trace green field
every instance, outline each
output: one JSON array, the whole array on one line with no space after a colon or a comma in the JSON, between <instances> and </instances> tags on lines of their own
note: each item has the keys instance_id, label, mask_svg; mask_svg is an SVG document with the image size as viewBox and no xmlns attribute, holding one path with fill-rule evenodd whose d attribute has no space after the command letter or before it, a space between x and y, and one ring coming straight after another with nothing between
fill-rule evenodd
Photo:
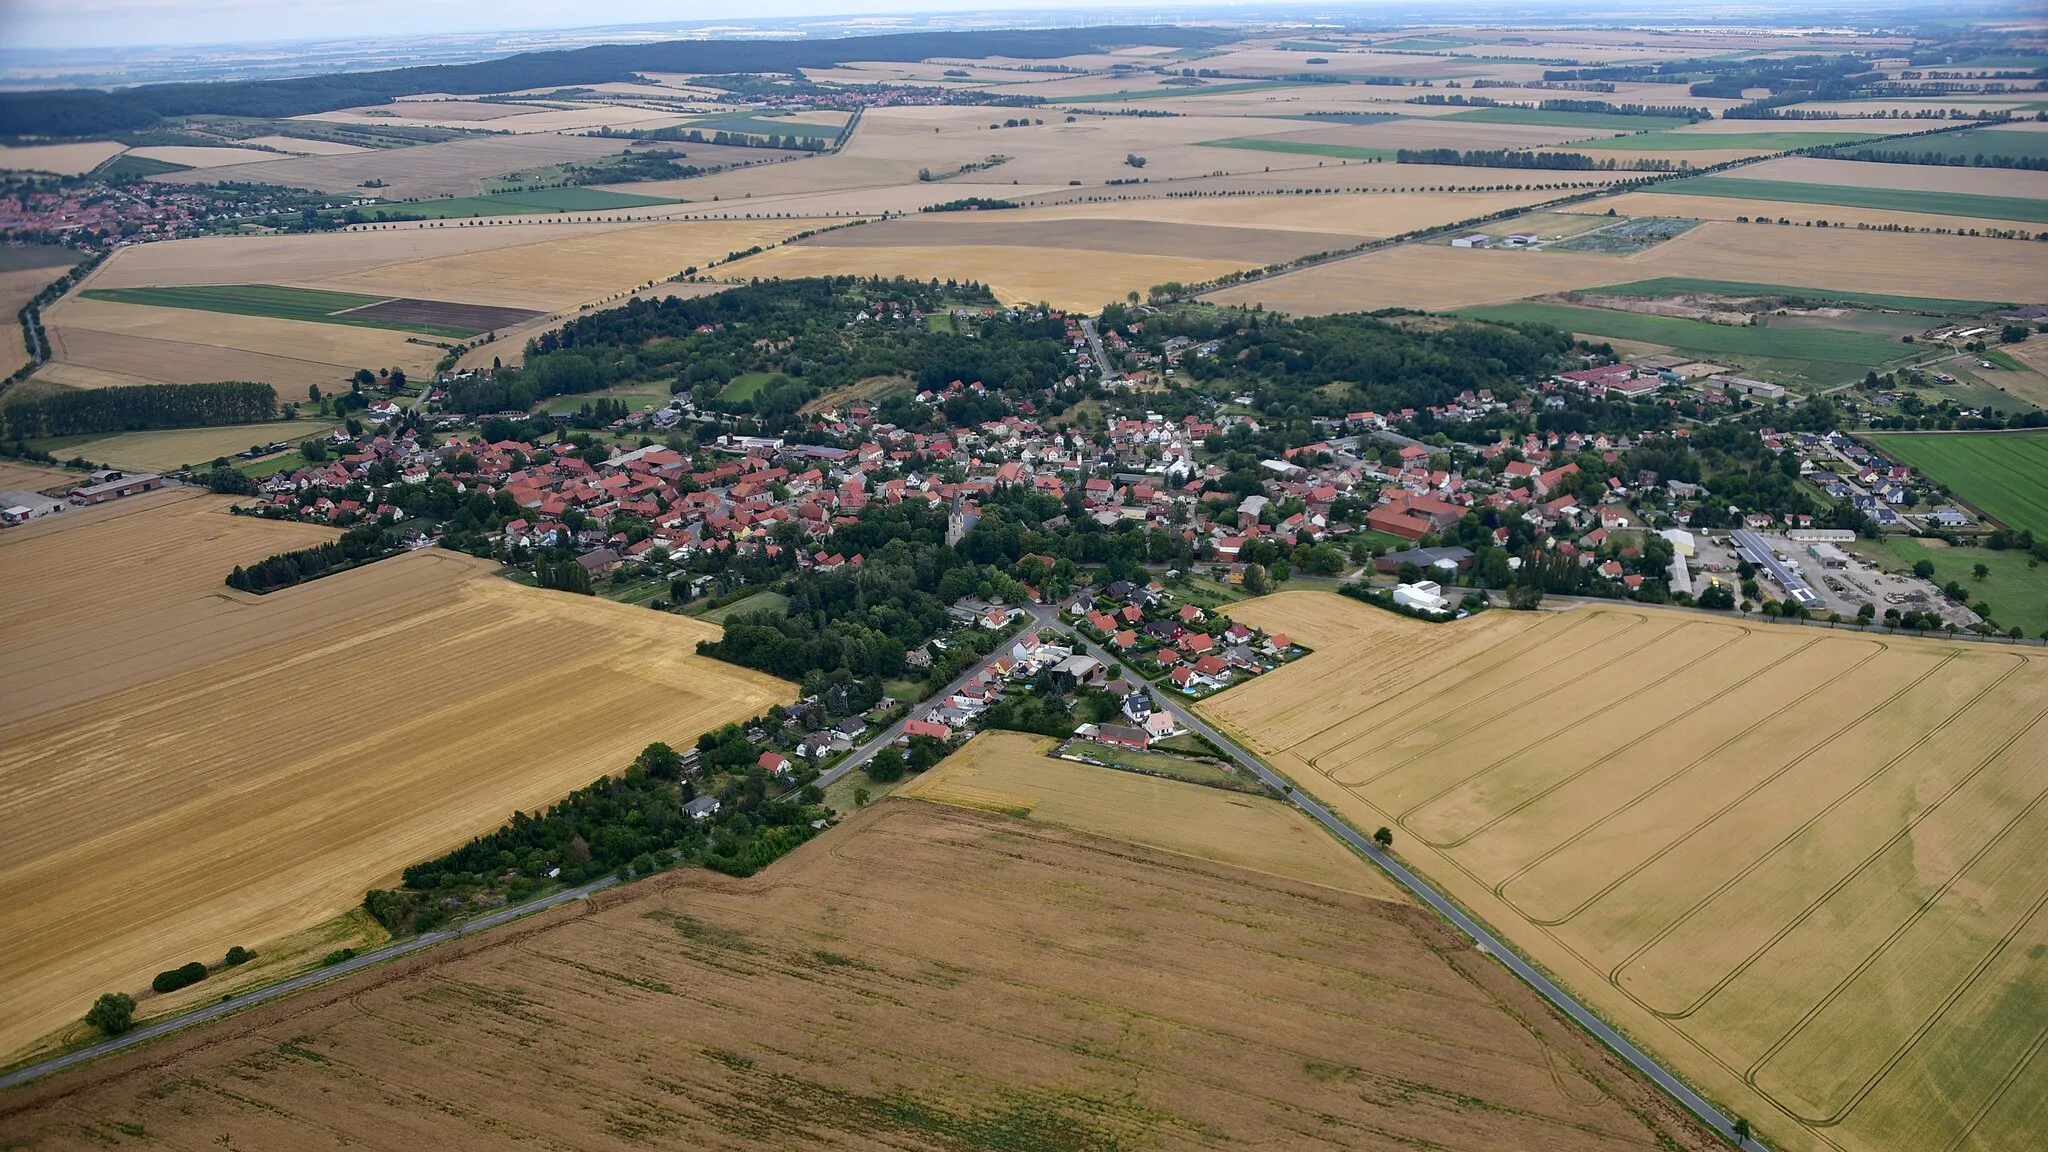
<instances>
[{"instance_id":1,"label":"green field","mask_svg":"<svg viewBox=\"0 0 2048 1152\"><path fill-rule=\"evenodd\" d=\"M673 396L667 384L658 382L592 392L559 396L546 402L542 410L550 415L575 413L586 403L593 403L599 399L611 399L625 403L629 412L639 412L648 405L659 407L667 404Z\"/></svg>"},{"instance_id":2,"label":"green field","mask_svg":"<svg viewBox=\"0 0 2048 1152\"><path fill-rule=\"evenodd\" d=\"M1975 315L2012 306L2010 302L1925 298L1744 282L1735 282L1679 277L1661 277L1616 285L1584 289L1588 293L1628 297L1652 298L1686 293L1728 296L1777 295L1820 301L1856 303L1872 307L1938 315Z\"/></svg>"},{"instance_id":3,"label":"green field","mask_svg":"<svg viewBox=\"0 0 2048 1152\"><path fill-rule=\"evenodd\" d=\"M766 136L771 135L794 136L830 140L836 138L843 129L843 124L833 125L799 122L790 119L749 112L737 112L714 115L691 120L679 126L682 130L697 129L707 133L723 131Z\"/></svg>"},{"instance_id":4,"label":"green field","mask_svg":"<svg viewBox=\"0 0 2048 1152\"><path fill-rule=\"evenodd\" d=\"M336 314L381 302L385 297L262 285L215 285L209 286L88 289L80 293L87 298L121 303L414 332L459 338L475 335L472 329Z\"/></svg>"},{"instance_id":5,"label":"green field","mask_svg":"<svg viewBox=\"0 0 2048 1152\"><path fill-rule=\"evenodd\" d=\"M1839 383L1858 378L1866 371L1912 352L1892 339L1879 334L1835 329L1737 327L1684 319L1555 304L1521 303L1460 309L1458 315L1501 322L1545 324L1570 332L1667 346L1707 357L1744 356L1808 362L1816 367L1805 372L1817 383Z\"/></svg>"},{"instance_id":6,"label":"green field","mask_svg":"<svg viewBox=\"0 0 2048 1152\"><path fill-rule=\"evenodd\" d=\"M1631 132L1677 127L1691 123L1687 118L1676 117L1593 112L1554 111L1512 107L1481 107L1436 118L1447 121L1595 129Z\"/></svg>"},{"instance_id":7,"label":"green field","mask_svg":"<svg viewBox=\"0 0 2048 1152\"><path fill-rule=\"evenodd\" d=\"M1394 149L1376 148L1294 141L1257 137L1239 137L1198 142L1200 146L1238 149L1345 159L1368 160L1394 160L1398 154Z\"/></svg>"},{"instance_id":8,"label":"green field","mask_svg":"<svg viewBox=\"0 0 2048 1152\"><path fill-rule=\"evenodd\" d=\"M706 622L721 625L733 615L786 611L790 599L784 594L764 589L750 596L704 613L698 618Z\"/></svg>"},{"instance_id":9,"label":"green field","mask_svg":"<svg viewBox=\"0 0 2048 1152\"><path fill-rule=\"evenodd\" d=\"M1574 146L1589 149L1613 149L1635 151L1677 151L1740 150L1776 152L1828 144L1851 143L1880 138L1878 133L1847 131L1792 131L1716 134L1697 132L1669 131L1631 137L1582 142Z\"/></svg>"},{"instance_id":10,"label":"green field","mask_svg":"<svg viewBox=\"0 0 2048 1152\"><path fill-rule=\"evenodd\" d=\"M103 179L142 178L157 175L190 170L192 166L127 153L123 153L109 159L94 170L92 174Z\"/></svg>"},{"instance_id":11,"label":"green field","mask_svg":"<svg viewBox=\"0 0 2048 1152\"><path fill-rule=\"evenodd\" d=\"M415 217L446 219L559 212L604 211L676 204L677 200L621 193L585 187L563 187L516 193L508 193L423 201L380 204L367 208L367 214L376 219Z\"/></svg>"},{"instance_id":12,"label":"green field","mask_svg":"<svg viewBox=\"0 0 2048 1152\"><path fill-rule=\"evenodd\" d=\"M1970 158L1977 155L2048 160L2048 133L2007 129L1978 128L1926 137L1886 142L1872 146L1870 150L1883 153L1901 152L1916 155ZM1859 149L1842 152L1843 157L1854 159Z\"/></svg>"},{"instance_id":13,"label":"green field","mask_svg":"<svg viewBox=\"0 0 2048 1152\"><path fill-rule=\"evenodd\" d=\"M1371 45L1373 49L1396 51L1440 51L1479 45L1481 41L1463 37L1447 35L1443 36L1426 35L1376 43Z\"/></svg>"},{"instance_id":14,"label":"green field","mask_svg":"<svg viewBox=\"0 0 2048 1152\"><path fill-rule=\"evenodd\" d=\"M1931 546L1912 537L1894 536L1879 542L1859 540L1845 547L1890 570L1905 570L1924 558L1935 565L1934 583L1944 586L1952 580L1966 588L1970 604L1985 603L1992 609L1990 619L2002 629L2018 626L2030 637L2038 637L2048 630L2048 564L2036 564L2025 550L2014 549L1996 551L1985 548ZM1982 582L1975 579L1974 564L1984 563L1990 573Z\"/></svg>"},{"instance_id":15,"label":"green field","mask_svg":"<svg viewBox=\"0 0 2048 1152\"><path fill-rule=\"evenodd\" d=\"M752 399L773 378L771 374L757 371L744 373L734 378L719 394L719 399L734 402Z\"/></svg>"},{"instance_id":16,"label":"green field","mask_svg":"<svg viewBox=\"0 0 2048 1152\"><path fill-rule=\"evenodd\" d=\"M1878 450L1938 482L1957 497L2015 530L2026 529L2048 539L2048 431L2007 433L1869 434L1869 442Z\"/></svg>"},{"instance_id":17,"label":"green field","mask_svg":"<svg viewBox=\"0 0 2048 1152\"><path fill-rule=\"evenodd\" d=\"M2048 200L2029 198L1877 188L1865 188L1719 176L1703 176L1652 184L1642 190L1654 193L1713 196L1722 198L1776 201L1906 211L1977 218L2048 223Z\"/></svg>"}]
</instances>

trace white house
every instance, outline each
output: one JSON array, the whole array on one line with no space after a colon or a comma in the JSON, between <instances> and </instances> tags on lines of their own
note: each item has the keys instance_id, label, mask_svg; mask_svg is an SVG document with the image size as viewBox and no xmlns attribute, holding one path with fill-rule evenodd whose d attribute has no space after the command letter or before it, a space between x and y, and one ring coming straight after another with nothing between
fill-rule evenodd
<instances>
[{"instance_id":1,"label":"white house","mask_svg":"<svg viewBox=\"0 0 2048 1152\"><path fill-rule=\"evenodd\" d=\"M1418 581L1411 584L1398 584L1393 597L1397 604L1432 612L1444 612L1449 610L1449 601L1442 593L1440 585L1433 581Z\"/></svg>"},{"instance_id":2,"label":"white house","mask_svg":"<svg viewBox=\"0 0 2048 1152\"><path fill-rule=\"evenodd\" d=\"M1459 236L1451 240L1451 246L1457 248L1480 248L1485 246L1490 242L1490 237L1483 233L1473 233Z\"/></svg>"}]
</instances>

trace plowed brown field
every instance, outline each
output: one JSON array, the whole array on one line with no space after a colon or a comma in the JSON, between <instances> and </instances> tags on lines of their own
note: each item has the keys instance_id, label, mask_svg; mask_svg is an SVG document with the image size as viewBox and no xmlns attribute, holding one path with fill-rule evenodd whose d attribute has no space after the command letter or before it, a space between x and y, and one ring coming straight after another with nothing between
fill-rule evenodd
<instances>
[{"instance_id":1,"label":"plowed brown field","mask_svg":"<svg viewBox=\"0 0 2048 1152\"><path fill-rule=\"evenodd\" d=\"M522 1145L592 1149L1051 1149L1340 1148L1706 1150L1712 1139L1428 913L1400 905L1001 816L888 798L749 881L680 872L228 1020L0 1099L0 1135L38 1148L141 1147L476 1149Z\"/></svg>"},{"instance_id":2,"label":"plowed brown field","mask_svg":"<svg viewBox=\"0 0 2048 1152\"><path fill-rule=\"evenodd\" d=\"M1871 1152L1895 1148L2004 1149L2030 1146L2047 1095L2048 947L2048 655L2039 650L1765 625L1634 605L1587 606L1561 613L1489 613L1459 624L1423 625L1324 593L1289 593L1237 606L1232 615L1312 644L1314 655L1204 703L1201 709L1358 826L1392 825L1403 856L1705 1091L1749 1118L1773 1147Z\"/></svg>"},{"instance_id":3,"label":"plowed brown field","mask_svg":"<svg viewBox=\"0 0 2048 1152\"><path fill-rule=\"evenodd\" d=\"M400 870L619 767L650 740L686 743L708 727L755 714L791 693L783 682L694 655L695 642L716 630L680 617L522 587L494 576L491 564L446 551L418 552L259 598L228 592L220 583L231 566L331 537L329 530L226 516L227 499L177 491L70 514L0 535L0 569L11 603L0 629L0 842L9 845L0 880L0 1052L15 1052L77 1017L101 990L140 990L156 971L293 933L343 912Z\"/></svg>"}]
</instances>

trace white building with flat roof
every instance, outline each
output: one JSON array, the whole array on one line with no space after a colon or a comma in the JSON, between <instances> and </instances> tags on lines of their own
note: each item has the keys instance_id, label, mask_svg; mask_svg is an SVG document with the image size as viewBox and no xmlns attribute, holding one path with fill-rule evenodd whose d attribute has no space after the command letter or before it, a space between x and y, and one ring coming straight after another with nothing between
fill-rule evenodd
<instances>
[{"instance_id":1,"label":"white building with flat roof","mask_svg":"<svg viewBox=\"0 0 2048 1152\"><path fill-rule=\"evenodd\" d=\"M1441 586L1433 581L1418 581L1411 584L1398 584L1394 596L1396 604L1431 612L1445 612L1449 610L1449 601L1442 593Z\"/></svg>"}]
</instances>

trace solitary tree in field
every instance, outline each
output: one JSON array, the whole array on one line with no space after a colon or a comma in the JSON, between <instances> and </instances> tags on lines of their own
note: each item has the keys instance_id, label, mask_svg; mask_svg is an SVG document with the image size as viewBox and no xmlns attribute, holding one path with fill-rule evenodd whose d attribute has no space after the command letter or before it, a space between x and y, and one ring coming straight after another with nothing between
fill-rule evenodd
<instances>
[{"instance_id":1,"label":"solitary tree in field","mask_svg":"<svg viewBox=\"0 0 2048 1152\"><path fill-rule=\"evenodd\" d=\"M854 789L853 796L853 802L857 808L865 806L869 801L871 797L871 792L866 788L862 787Z\"/></svg>"},{"instance_id":2,"label":"solitary tree in field","mask_svg":"<svg viewBox=\"0 0 2048 1152\"><path fill-rule=\"evenodd\" d=\"M1382 826L1373 833L1373 840L1383 850L1390 850L1392 846L1394 837L1390 828Z\"/></svg>"},{"instance_id":3,"label":"solitary tree in field","mask_svg":"<svg viewBox=\"0 0 2048 1152\"><path fill-rule=\"evenodd\" d=\"M85 1017L86 1022L110 1037L127 1031L132 1025L135 1002L128 994L115 992L101 995Z\"/></svg>"},{"instance_id":4,"label":"solitary tree in field","mask_svg":"<svg viewBox=\"0 0 2048 1152\"><path fill-rule=\"evenodd\" d=\"M1732 1131L1738 1143L1748 1141L1751 1137L1751 1131L1749 1123L1745 1118L1737 1117L1732 1126Z\"/></svg>"},{"instance_id":5,"label":"solitary tree in field","mask_svg":"<svg viewBox=\"0 0 2048 1152\"><path fill-rule=\"evenodd\" d=\"M1990 570L1987 564L1983 562L1978 562L1973 565L1973 575L1976 580L1981 581L1985 580L1990 574Z\"/></svg>"}]
</instances>

